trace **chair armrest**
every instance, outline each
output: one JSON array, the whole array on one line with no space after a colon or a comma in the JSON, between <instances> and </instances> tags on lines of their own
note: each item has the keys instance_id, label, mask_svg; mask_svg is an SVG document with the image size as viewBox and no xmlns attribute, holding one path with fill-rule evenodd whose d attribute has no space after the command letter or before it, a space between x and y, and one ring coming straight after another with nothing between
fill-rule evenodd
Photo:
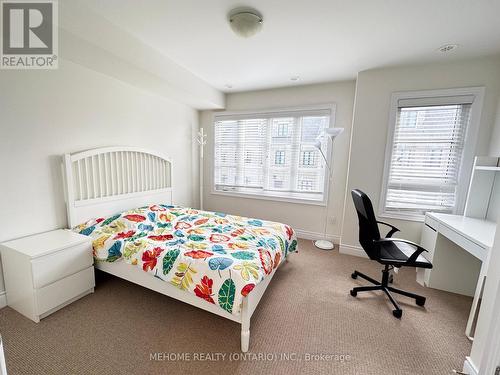
<instances>
[{"instance_id":1,"label":"chair armrest","mask_svg":"<svg viewBox=\"0 0 500 375\"><path fill-rule=\"evenodd\" d=\"M416 251L410 256L406 262L406 263L410 263L415 262L419 255L423 252L428 252L428 251L419 245L411 241L405 239L391 238L382 238L378 240L373 241L376 243L387 242L400 242L408 244L412 246L416 247Z\"/></svg>"},{"instance_id":2,"label":"chair armrest","mask_svg":"<svg viewBox=\"0 0 500 375\"><path fill-rule=\"evenodd\" d=\"M377 223L380 224L382 224L391 227L392 229L387 233L386 238L388 238L392 237L393 234L401 230L389 223L377 220Z\"/></svg>"}]
</instances>

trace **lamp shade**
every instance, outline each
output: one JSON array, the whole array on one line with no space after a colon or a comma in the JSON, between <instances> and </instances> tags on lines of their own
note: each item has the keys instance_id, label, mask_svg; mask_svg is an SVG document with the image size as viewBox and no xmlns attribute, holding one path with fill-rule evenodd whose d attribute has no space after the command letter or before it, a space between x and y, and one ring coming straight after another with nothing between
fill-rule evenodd
<instances>
[{"instance_id":1,"label":"lamp shade","mask_svg":"<svg viewBox=\"0 0 500 375\"><path fill-rule=\"evenodd\" d=\"M333 140L344 131L344 128L325 128L320 134L316 140L315 144L314 145L317 149L321 149L322 145L322 139L326 136L330 137Z\"/></svg>"},{"instance_id":2,"label":"lamp shade","mask_svg":"<svg viewBox=\"0 0 500 375\"><path fill-rule=\"evenodd\" d=\"M334 138L341 134L344 130L344 128L327 128L323 130L324 134L330 136L328 137Z\"/></svg>"}]
</instances>

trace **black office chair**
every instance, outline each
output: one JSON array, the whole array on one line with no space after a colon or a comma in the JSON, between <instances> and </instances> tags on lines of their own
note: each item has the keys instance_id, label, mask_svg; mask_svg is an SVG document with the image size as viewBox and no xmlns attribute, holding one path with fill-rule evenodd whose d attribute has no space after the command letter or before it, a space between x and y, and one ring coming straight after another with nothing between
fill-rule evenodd
<instances>
[{"instance_id":1,"label":"black office chair","mask_svg":"<svg viewBox=\"0 0 500 375\"><path fill-rule=\"evenodd\" d=\"M393 315L400 319L402 315L402 310L390 292L400 294L415 299L417 305L424 306L426 299L425 297L395 288L389 285L392 276L389 272L395 267L399 268L404 266L424 268L432 268L432 264L420 254L426 250L419 245L407 240L402 239L392 238L393 234L400 230L392 225L381 221L377 221L373 211L372 203L367 195L358 189L353 189L351 193L358 216L359 222L359 242L371 260L374 260L386 266L382 272L382 282L377 281L355 270L351 275L353 279L360 277L375 285L373 286L365 286L353 288L350 293L354 298L358 292L380 290L384 291L394 306ZM381 238L378 226L379 223L391 227L385 238Z\"/></svg>"}]
</instances>

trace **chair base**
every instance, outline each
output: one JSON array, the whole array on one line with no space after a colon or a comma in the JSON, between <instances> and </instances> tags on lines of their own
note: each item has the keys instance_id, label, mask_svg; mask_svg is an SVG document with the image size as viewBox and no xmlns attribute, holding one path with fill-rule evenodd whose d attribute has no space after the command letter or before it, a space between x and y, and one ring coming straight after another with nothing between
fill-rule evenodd
<instances>
[{"instance_id":1,"label":"chair base","mask_svg":"<svg viewBox=\"0 0 500 375\"><path fill-rule=\"evenodd\" d=\"M395 308L393 311L393 315L397 318L402 318L402 310L401 308L392 295L391 292L403 295L413 299L415 299L417 305L424 306L426 301L426 297L392 287L388 285L392 281L389 272L393 267L388 265L387 264L382 272L382 281L380 282L366 275L355 270L351 276L355 280L358 276L375 285L371 286L354 287L350 292L351 296L356 297L358 292L382 290L385 293Z\"/></svg>"}]
</instances>

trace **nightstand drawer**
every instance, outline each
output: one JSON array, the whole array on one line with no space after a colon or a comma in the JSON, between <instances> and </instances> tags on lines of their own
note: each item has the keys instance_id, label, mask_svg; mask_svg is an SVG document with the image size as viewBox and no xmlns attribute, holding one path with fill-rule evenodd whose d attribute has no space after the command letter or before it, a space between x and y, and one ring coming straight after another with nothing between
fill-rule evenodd
<instances>
[{"instance_id":1,"label":"nightstand drawer","mask_svg":"<svg viewBox=\"0 0 500 375\"><path fill-rule=\"evenodd\" d=\"M65 303L87 291L95 286L94 275L94 270L92 266L86 269L35 291L36 297L38 314L41 315Z\"/></svg>"},{"instance_id":2,"label":"nightstand drawer","mask_svg":"<svg viewBox=\"0 0 500 375\"><path fill-rule=\"evenodd\" d=\"M84 242L62 250L32 260L33 286L37 289L87 268L93 264L92 246L90 242Z\"/></svg>"}]
</instances>

